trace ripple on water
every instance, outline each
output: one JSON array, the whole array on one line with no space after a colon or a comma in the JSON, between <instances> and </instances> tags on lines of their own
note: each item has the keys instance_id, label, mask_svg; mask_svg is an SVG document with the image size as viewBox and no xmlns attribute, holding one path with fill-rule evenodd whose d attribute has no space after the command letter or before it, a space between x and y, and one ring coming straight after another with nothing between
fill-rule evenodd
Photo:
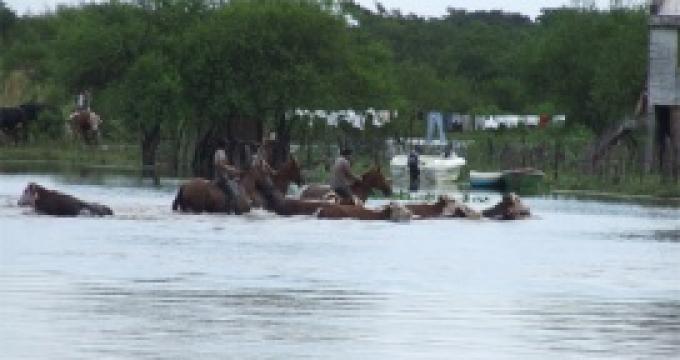
<instances>
[{"instance_id":1,"label":"ripple on water","mask_svg":"<svg viewBox=\"0 0 680 360\"><path fill-rule=\"evenodd\" d=\"M0 357L11 359L73 359L77 358L144 359L299 358L444 359L661 358L672 358L680 352L680 284L677 279L679 209L570 199L532 198L525 199L537 216L531 221L509 223L492 221L415 221L405 225L385 222L319 221L310 217L281 218L260 210L241 217L217 215L182 215L171 212L173 188L135 187L126 182L98 180L98 186L49 176L0 175ZM31 179L79 197L112 205L115 217L67 219L36 215L14 205L22 189Z\"/></svg>"}]
</instances>

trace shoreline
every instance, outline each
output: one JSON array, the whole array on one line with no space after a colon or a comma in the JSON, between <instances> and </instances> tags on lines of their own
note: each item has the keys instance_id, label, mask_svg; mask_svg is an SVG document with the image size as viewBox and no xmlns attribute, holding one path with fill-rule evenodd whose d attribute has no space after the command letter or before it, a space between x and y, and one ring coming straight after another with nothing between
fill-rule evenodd
<instances>
[{"instance_id":1,"label":"shoreline","mask_svg":"<svg viewBox=\"0 0 680 360\"><path fill-rule=\"evenodd\" d=\"M560 189L558 190L553 190L549 192L550 195L563 196L569 196L589 198L599 199L620 200L624 201L628 200L640 202L663 202L680 206L680 197L670 196L672 197L662 197L653 195L641 194L630 194L592 190L578 190Z\"/></svg>"}]
</instances>

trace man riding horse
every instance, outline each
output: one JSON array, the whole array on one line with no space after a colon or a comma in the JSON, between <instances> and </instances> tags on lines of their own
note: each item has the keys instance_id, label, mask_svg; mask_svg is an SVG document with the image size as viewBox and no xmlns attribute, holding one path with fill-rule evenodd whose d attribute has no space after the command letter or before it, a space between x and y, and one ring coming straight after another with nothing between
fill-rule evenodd
<instances>
[{"instance_id":1,"label":"man riding horse","mask_svg":"<svg viewBox=\"0 0 680 360\"><path fill-rule=\"evenodd\" d=\"M351 163L350 163L352 152L350 149L343 149L340 154L340 156L336 159L332 169L330 183L331 189L343 200L353 203L353 199L354 195L351 190L351 185L361 180L351 172Z\"/></svg>"},{"instance_id":2,"label":"man riding horse","mask_svg":"<svg viewBox=\"0 0 680 360\"><path fill-rule=\"evenodd\" d=\"M70 114L67 129L70 133L82 136L83 140L87 143L95 144L97 142L99 135L99 127L101 123L101 117L90 109L91 97L89 90L85 90L76 96L75 101L75 108L74 112Z\"/></svg>"},{"instance_id":3,"label":"man riding horse","mask_svg":"<svg viewBox=\"0 0 680 360\"><path fill-rule=\"evenodd\" d=\"M220 138L217 142L217 147L213 157L214 173L213 177L215 185L223 191L227 199L234 201L233 200L238 192L236 179L240 173L240 171L229 163L226 153L226 141Z\"/></svg>"}]
</instances>

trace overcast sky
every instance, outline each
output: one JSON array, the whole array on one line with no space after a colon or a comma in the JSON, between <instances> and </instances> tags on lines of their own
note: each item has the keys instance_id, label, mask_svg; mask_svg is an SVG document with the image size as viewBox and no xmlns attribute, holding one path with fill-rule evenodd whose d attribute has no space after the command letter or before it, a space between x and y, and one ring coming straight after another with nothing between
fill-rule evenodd
<instances>
[{"instance_id":1,"label":"overcast sky","mask_svg":"<svg viewBox=\"0 0 680 360\"><path fill-rule=\"evenodd\" d=\"M540 13L540 9L546 7L558 7L571 2L568 0L381 0L380 2L388 9L399 8L403 14L413 13L425 16L440 16L444 14L447 7L462 8L472 10L490 10L495 9L513 12L519 12L534 17ZM91 1L69 0L4 0L6 4L20 14L23 14L29 11L34 14L43 12L46 8L53 8L56 3L65 3L74 4ZM370 9L375 9L375 0L357 0L363 6ZM599 6L605 7L609 5L609 0L595 0Z\"/></svg>"}]
</instances>

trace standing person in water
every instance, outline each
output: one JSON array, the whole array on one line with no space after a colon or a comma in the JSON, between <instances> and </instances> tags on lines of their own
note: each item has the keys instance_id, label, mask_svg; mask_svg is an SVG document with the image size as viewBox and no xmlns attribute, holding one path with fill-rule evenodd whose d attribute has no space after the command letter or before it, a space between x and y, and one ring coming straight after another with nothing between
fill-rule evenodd
<instances>
[{"instance_id":1,"label":"standing person in water","mask_svg":"<svg viewBox=\"0 0 680 360\"><path fill-rule=\"evenodd\" d=\"M416 147L417 148L411 151L408 157L408 163L407 163L409 171L409 191L417 191L419 188L420 169L419 168L419 158L420 148Z\"/></svg>"},{"instance_id":2,"label":"standing person in water","mask_svg":"<svg viewBox=\"0 0 680 360\"><path fill-rule=\"evenodd\" d=\"M352 173L350 163L352 152L350 149L343 149L340 154L340 156L336 159L331 172L330 187L341 199L353 202L353 194L351 190L351 185L361 180L357 176Z\"/></svg>"}]
</instances>

